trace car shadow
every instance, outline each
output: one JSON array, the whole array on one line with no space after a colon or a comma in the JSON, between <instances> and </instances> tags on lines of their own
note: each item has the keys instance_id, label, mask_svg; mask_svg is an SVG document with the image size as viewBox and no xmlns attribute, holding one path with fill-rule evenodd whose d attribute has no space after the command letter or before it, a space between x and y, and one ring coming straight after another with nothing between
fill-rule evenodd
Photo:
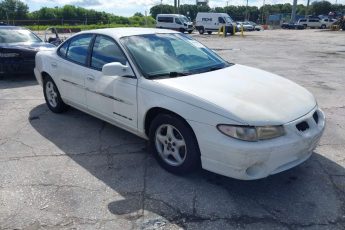
<instances>
[{"instance_id":1,"label":"car shadow","mask_svg":"<svg viewBox=\"0 0 345 230\"><path fill-rule=\"evenodd\" d=\"M0 79L0 89L18 88L23 87L37 85L38 83L36 80L34 75L7 75L1 78Z\"/></svg>"},{"instance_id":2,"label":"car shadow","mask_svg":"<svg viewBox=\"0 0 345 230\"><path fill-rule=\"evenodd\" d=\"M109 203L107 208L112 213L123 217L129 220L138 220L145 217L141 225L149 225L156 226L162 224L173 223L185 228L189 224L204 221L227 221L231 223L244 225L257 222L263 222L287 226L301 227L322 224L336 223L341 216L344 196L344 188L339 186L338 179L345 174L344 168L340 165L319 154L317 150L309 160L299 166L287 171L264 179L252 181L241 181L221 176L202 170L183 177L173 175L161 169L151 155L147 152L145 141L125 131L79 111L72 109L63 114L54 114L47 110L46 105L42 104L31 110L29 117L30 124L37 132L52 143L79 165L124 198Z\"/></svg>"}]
</instances>

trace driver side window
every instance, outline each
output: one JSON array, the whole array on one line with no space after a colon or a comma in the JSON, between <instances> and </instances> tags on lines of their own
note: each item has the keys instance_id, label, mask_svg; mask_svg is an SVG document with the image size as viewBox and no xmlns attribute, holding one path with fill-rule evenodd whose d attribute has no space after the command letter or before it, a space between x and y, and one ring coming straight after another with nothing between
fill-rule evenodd
<instances>
[{"instance_id":1,"label":"driver side window","mask_svg":"<svg viewBox=\"0 0 345 230\"><path fill-rule=\"evenodd\" d=\"M183 24L182 23L179 18L175 18L175 23L179 24Z\"/></svg>"},{"instance_id":2,"label":"driver side window","mask_svg":"<svg viewBox=\"0 0 345 230\"><path fill-rule=\"evenodd\" d=\"M119 62L124 65L126 65L127 60L125 56L119 46L110 38L103 36L98 35L96 38L93 48L92 52L91 61L91 67L92 67L98 70L101 70L104 65L113 62Z\"/></svg>"},{"instance_id":3,"label":"driver side window","mask_svg":"<svg viewBox=\"0 0 345 230\"><path fill-rule=\"evenodd\" d=\"M225 22L224 18L220 17L218 19L219 23L225 23Z\"/></svg>"}]
</instances>

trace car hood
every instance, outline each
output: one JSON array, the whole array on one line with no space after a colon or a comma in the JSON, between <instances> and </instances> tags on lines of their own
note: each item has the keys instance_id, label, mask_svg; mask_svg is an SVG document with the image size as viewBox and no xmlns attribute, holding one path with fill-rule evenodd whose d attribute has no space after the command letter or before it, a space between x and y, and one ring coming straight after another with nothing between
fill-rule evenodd
<instances>
[{"instance_id":1,"label":"car hood","mask_svg":"<svg viewBox=\"0 0 345 230\"><path fill-rule=\"evenodd\" d=\"M236 64L220 70L199 74L175 78L155 80L168 88L173 88L177 92L176 96L181 95L178 99L190 103L226 117L235 121L250 125L281 125L296 119L306 114L316 106L316 101L312 94L304 88L289 80L268 72L261 70Z\"/></svg>"},{"instance_id":2,"label":"car hood","mask_svg":"<svg viewBox=\"0 0 345 230\"><path fill-rule=\"evenodd\" d=\"M18 49L31 50L35 51L48 50L54 49L57 47L49 43L43 42L38 42L36 43L1 43L0 46L1 48L14 49Z\"/></svg>"}]
</instances>

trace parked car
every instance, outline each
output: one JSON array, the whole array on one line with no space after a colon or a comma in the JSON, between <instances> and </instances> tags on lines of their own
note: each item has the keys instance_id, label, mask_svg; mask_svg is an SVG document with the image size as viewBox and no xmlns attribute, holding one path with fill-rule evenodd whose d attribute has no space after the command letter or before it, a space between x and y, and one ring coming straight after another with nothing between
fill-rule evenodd
<instances>
[{"instance_id":1,"label":"parked car","mask_svg":"<svg viewBox=\"0 0 345 230\"><path fill-rule=\"evenodd\" d=\"M301 25L293 23L283 23L281 26L282 29L296 29L300 30L305 29L305 26L303 25Z\"/></svg>"},{"instance_id":2,"label":"parked car","mask_svg":"<svg viewBox=\"0 0 345 230\"><path fill-rule=\"evenodd\" d=\"M306 29L307 27L314 28L321 28L322 24L319 18L302 18L304 19L299 19L297 23L297 25L301 25L305 27Z\"/></svg>"},{"instance_id":3,"label":"parked car","mask_svg":"<svg viewBox=\"0 0 345 230\"><path fill-rule=\"evenodd\" d=\"M171 29L179 31L183 33L186 31L191 34L194 29L193 23L189 20L186 16L178 14L158 14L156 18L156 28Z\"/></svg>"},{"instance_id":4,"label":"parked car","mask_svg":"<svg viewBox=\"0 0 345 230\"><path fill-rule=\"evenodd\" d=\"M321 20L320 19L321 25L322 26L319 28L324 29L331 27L331 25L332 25L336 22L338 21L335 19L325 18Z\"/></svg>"},{"instance_id":5,"label":"parked car","mask_svg":"<svg viewBox=\"0 0 345 230\"><path fill-rule=\"evenodd\" d=\"M50 49L55 47L48 43L44 43L42 40L29 30L20 27L10 26L0 26L0 78L2 78L6 75L21 74L33 74L33 70L35 65L35 56L38 51L44 49Z\"/></svg>"},{"instance_id":6,"label":"parked car","mask_svg":"<svg viewBox=\"0 0 345 230\"><path fill-rule=\"evenodd\" d=\"M223 26L225 26L226 32L232 34L234 33L234 26L236 31L236 24L228 14L224 13L208 13L200 12L197 14L196 21L196 27L195 25L196 30L198 30L200 34L204 34L206 31L208 34L212 34L212 32L217 32Z\"/></svg>"},{"instance_id":7,"label":"parked car","mask_svg":"<svg viewBox=\"0 0 345 230\"><path fill-rule=\"evenodd\" d=\"M178 174L184 174L196 169L201 165L204 169L227 176L246 180L262 178L292 168L308 159L317 145L324 129L325 117L312 94L305 89L289 80L261 70L227 62L205 46L190 37L176 31L144 28L114 28L80 32L60 45L57 50L41 51L37 54L35 72L37 80L43 87L43 92L48 108L57 114L65 111L68 105L72 106L144 138L149 140L149 148L161 166L170 172Z\"/></svg>"},{"instance_id":8,"label":"parked car","mask_svg":"<svg viewBox=\"0 0 345 230\"><path fill-rule=\"evenodd\" d=\"M254 26L250 24L247 22L237 22L237 28L240 32L242 27L243 27L243 30L246 31L254 31Z\"/></svg>"},{"instance_id":9,"label":"parked car","mask_svg":"<svg viewBox=\"0 0 345 230\"><path fill-rule=\"evenodd\" d=\"M263 30L263 27L261 25L257 24L256 23L251 21L247 21L246 23L248 23L253 26L255 31L259 31Z\"/></svg>"}]
</instances>

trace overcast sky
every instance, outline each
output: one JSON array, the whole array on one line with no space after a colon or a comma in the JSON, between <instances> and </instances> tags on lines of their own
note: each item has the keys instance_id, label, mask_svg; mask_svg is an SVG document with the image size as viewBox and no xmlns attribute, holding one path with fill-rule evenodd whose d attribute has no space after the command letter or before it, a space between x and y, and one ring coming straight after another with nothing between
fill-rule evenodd
<instances>
[{"instance_id":1,"label":"overcast sky","mask_svg":"<svg viewBox=\"0 0 345 230\"><path fill-rule=\"evenodd\" d=\"M127 16L132 16L135 12L140 12L144 14L146 10L149 15L149 9L155 5L160 4L161 0L24 0L28 5L30 11L34 11L39 9L44 6L49 7L62 6L66 4L70 4L83 7L89 9L94 9L100 11L104 11L118 15ZM245 5L247 0L210 0L209 3L211 7L220 6L226 6L228 1L228 5ZM265 0L266 4L288 3L292 4L293 0ZM249 0L249 5L259 7L263 5L263 0ZM195 4L195 0L180 0L180 4ZM174 4L174 0L162 0L164 4ZM306 0L298 0L298 4L306 4ZM338 4L339 3L345 4L345 0L338 0ZM332 4L337 0L331 0ZM316 0L311 0L312 2Z\"/></svg>"}]
</instances>

